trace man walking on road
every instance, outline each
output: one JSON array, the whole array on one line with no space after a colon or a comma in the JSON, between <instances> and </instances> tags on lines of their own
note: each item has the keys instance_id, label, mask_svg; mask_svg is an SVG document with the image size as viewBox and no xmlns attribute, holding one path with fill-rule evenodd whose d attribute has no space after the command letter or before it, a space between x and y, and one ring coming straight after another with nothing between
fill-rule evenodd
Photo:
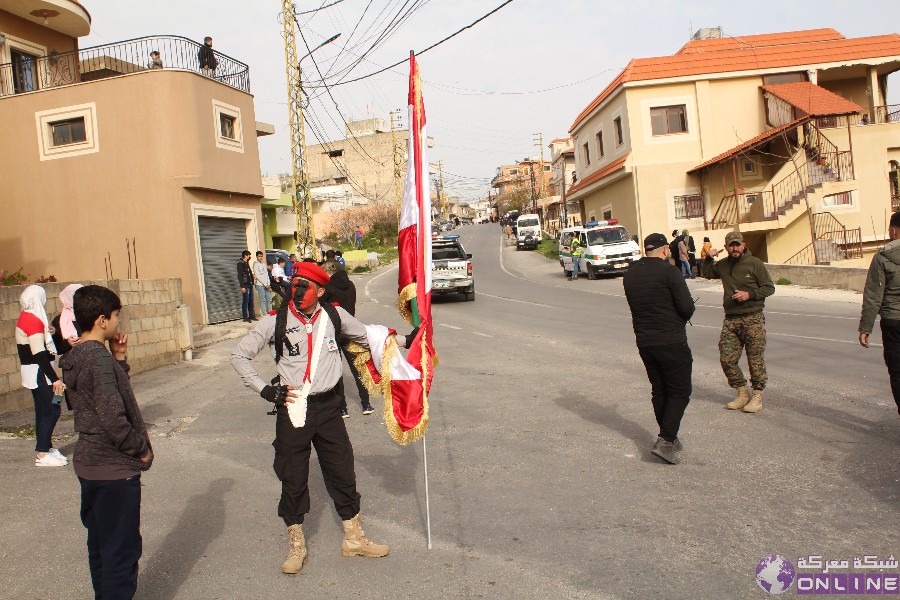
<instances>
[{"instance_id":1,"label":"man walking on road","mask_svg":"<svg viewBox=\"0 0 900 600\"><path fill-rule=\"evenodd\" d=\"M684 327L695 311L695 306L681 272L668 262L669 246L663 233L653 233L644 239L645 256L631 266L623 278L623 285L632 316L637 346L651 384L651 398L660 433L650 452L669 464L678 464L679 460L676 453L682 449L678 434L683 416L689 402L691 393L692 356Z\"/></svg>"},{"instance_id":2,"label":"man walking on road","mask_svg":"<svg viewBox=\"0 0 900 600\"><path fill-rule=\"evenodd\" d=\"M900 212L896 212L891 215L889 230L890 243L873 257L868 273L864 293L861 318L858 330L860 343L864 348L869 348L869 336L873 329L876 315L881 315L881 324L884 360L888 369L893 397L900 413L900 238Z\"/></svg>"},{"instance_id":3,"label":"man walking on road","mask_svg":"<svg viewBox=\"0 0 900 600\"><path fill-rule=\"evenodd\" d=\"M719 342L720 361L730 386L736 390L735 400L725 405L727 409L736 410L741 409L748 413L758 413L762 408L762 393L768 381L764 359L766 340L765 321L763 313L765 298L772 295L776 290L764 263L747 252L741 232L731 232L726 235L725 240L728 257L717 262L712 259L719 254L720 250L710 249L702 267L703 277L707 279L722 279L724 291L723 301L725 316ZM747 381L739 365L739 361L745 347L746 349L753 391L751 396L746 387Z\"/></svg>"}]
</instances>

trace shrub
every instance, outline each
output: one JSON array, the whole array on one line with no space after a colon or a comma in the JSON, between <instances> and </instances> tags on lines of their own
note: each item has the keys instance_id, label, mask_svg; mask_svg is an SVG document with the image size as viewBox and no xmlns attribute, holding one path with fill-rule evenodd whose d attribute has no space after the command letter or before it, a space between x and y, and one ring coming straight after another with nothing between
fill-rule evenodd
<instances>
[{"instance_id":1,"label":"shrub","mask_svg":"<svg viewBox=\"0 0 900 600\"><path fill-rule=\"evenodd\" d=\"M361 265L354 267L353 272L354 273L363 273L368 272L371 270L369 266L365 265Z\"/></svg>"},{"instance_id":2,"label":"shrub","mask_svg":"<svg viewBox=\"0 0 900 600\"><path fill-rule=\"evenodd\" d=\"M45 283L53 283L58 282L58 279L52 274L48 276L40 276L35 279L34 283L42 284Z\"/></svg>"},{"instance_id":3,"label":"shrub","mask_svg":"<svg viewBox=\"0 0 900 600\"><path fill-rule=\"evenodd\" d=\"M0 286L12 286L19 285L28 280L28 276L22 272L22 267L13 272L9 272L5 270L0 271Z\"/></svg>"},{"instance_id":4,"label":"shrub","mask_svg":"<svg viewBox=\"0 0 900 600\"><path fill-rule=\"evenodd\" d=\"M784 277L780 277L776 282L777 285L791 285L791 281Z\"/></svg>"}]
</instances>

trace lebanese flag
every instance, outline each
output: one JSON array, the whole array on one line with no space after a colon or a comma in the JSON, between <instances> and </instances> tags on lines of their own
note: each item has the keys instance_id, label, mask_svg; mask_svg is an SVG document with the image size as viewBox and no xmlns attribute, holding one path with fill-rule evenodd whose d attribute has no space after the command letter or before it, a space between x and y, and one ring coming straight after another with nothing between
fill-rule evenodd
<instances>
[{"instance_id":1,"label":"lebanese flag","mask_svg":"<svg viewBox=\"0 0 900 600\"><path fill-rule=\"evenodd\" d=\"M421 90L421 81L414 53L411 51L408 105L409 132L407 172L401 208L398 242L399 263L397 307L401 315L411 324L420 327L405 360L418 374L412 379L410 372L398 373L392 368L391 399L386 398L386 421L392 436L399 444L406 444L422 436L427 426L428 418L427 396L430 390L435 362L431 308L431 207L427 153L426 119Z\"/></svg>"}]
</instances>

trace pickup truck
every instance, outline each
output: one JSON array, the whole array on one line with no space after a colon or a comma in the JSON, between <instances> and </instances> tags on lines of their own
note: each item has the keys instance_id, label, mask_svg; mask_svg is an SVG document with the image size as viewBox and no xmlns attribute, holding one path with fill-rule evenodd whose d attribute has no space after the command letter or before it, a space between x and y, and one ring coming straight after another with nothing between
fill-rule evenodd
<instances>
[{"instance_id":1,"label":"pickup truck","mask_svg":"<svg viewBox=\"0 0 900 600\"><path fill-rule=\"evenodd\" d=\"M472 255L466 252L459 240L459 235L446 235L432 239L432 294L461 293L467 301L474 301L475 297L474 279L471 259Z\"/></svg>"}]
</instances>

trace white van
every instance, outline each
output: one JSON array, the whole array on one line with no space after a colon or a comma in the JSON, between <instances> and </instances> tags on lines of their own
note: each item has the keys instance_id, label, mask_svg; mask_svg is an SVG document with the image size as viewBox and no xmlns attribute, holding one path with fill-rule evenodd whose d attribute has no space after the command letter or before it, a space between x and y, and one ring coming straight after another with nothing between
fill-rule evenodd
<instances>
[{"instance_id":1,"label":"white van","mask_svg":"<svg viewBox=\"0 0 900 600\"><path fill-rule=\"evenodd\" d=\"M516 245L518 251L523 248L536 249L542 238L540 219L539 215L535 214L523 214L518 217L516 223L517 234Z\"/></svg>"},{"instance_id":2,"label":"white van","mask_svg":"<svg viewBox=\"0 0 900 600\"><path fill-rule=\"evenodd\" d=\"M573 236L578 236L582 246L582 253L578 272L587 274L589 279L596 279L600 273L624 273L633 262L641 258L641 250L637 243L633 241L626 229L618 224L618 220L612 219L607 221L602 221L590 227L570 227L562 230L559 242L559 255L560 263L566 276L571 276L572 264L570 245Z\"/></svg>"}]
</instances>

